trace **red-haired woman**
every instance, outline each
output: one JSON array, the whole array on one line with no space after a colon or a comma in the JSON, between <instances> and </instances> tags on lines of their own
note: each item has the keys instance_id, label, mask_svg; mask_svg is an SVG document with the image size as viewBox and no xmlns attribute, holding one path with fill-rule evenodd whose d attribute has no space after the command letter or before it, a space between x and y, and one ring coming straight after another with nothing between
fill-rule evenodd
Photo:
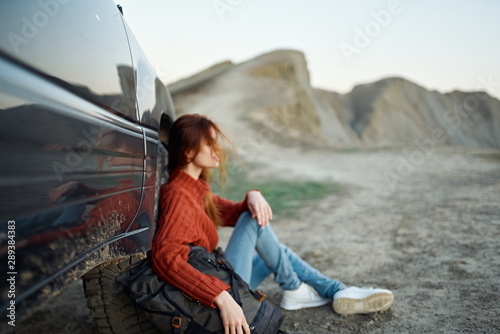
<instances>
[{"instance_id":1,"label":"red-haired woman","mask_svg":"<svg viewBox=\"0 0 500 334\"><path fill-rule=\"evenodd\" d=\"M154 269L163 280L177 287L193 298L208 306L219 308L226 333L250 333L246 320L240 307L227 291L230 287L215 277L203 274L187 263L190 245L201 246L212 252L218 244L217 226L235 226L225 253L227 258L239 275L255 289L268 274L274 273L274 279L284 290L281 307L288 310L319 306L334 300L334 310L341 314L368 313L389 309L394 299L389 290L348 287L337 280L326 277L304 261L287 247L279 242L269 223L272 218L271 208L259 190L250 190L241 202L233 202L211 193L208 185L211 169L219 167L224 175L224 153L217 141L219 136L224 137L217 125L203 115L185 115L178 118L171 127L168 145L168 161L169 181L161 189L161 212L159 228L152 246L152 260Z\"/></svg>"}]
</instances>

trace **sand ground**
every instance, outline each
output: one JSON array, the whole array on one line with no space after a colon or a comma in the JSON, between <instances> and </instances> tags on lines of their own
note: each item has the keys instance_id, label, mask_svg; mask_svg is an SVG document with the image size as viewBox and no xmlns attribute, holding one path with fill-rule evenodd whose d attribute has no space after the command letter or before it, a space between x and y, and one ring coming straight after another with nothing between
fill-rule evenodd
<instances>
[{"instance_id":1,"label":"sand ground","mask_svg":"<svg viewBox=\"0 0 500 334\"><path fill-rule=\"evenodd\" d=\"M333 313L331 304L316 308L297 311L285 311L284 329L292 333L485 333L500 332L500 205L500 153L493 151L473 149L441 148L418 153L416 149L357 150L332 152L269 145L266 149L252 158L251 177L260 180L283 178L294 180L318 180L338 182L346 189L342 194L329 196L304 207L292 218L276 216L273 220L273 227L282 241L327 275L341 280L348 285L369 286L388 288L394 292L395 302L391 309L383 313L343 317ZM97 329L86 306L82 285L79 281L17 325L17 333L63 333L82 334L95 333ZM274 304L279 305L281 290L270 278L260 287ZM224 228L221 232L221 245L227 241L230 231Z\"/></svg>"}]
</instances>

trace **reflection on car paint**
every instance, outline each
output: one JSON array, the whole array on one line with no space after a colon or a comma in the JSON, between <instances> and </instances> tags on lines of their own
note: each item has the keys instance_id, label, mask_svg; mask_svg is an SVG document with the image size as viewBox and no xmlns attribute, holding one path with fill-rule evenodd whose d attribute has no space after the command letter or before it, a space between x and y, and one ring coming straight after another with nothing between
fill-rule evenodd
<instances>
[{"instance_id":1,"label":"reflection on car paint","mask_svg":"<svg viewBox=\"0 0 500 334\"><path fill-rule=\"evenodd\" d=\"M3 221L16 220L16 259L19 264L16 303L22 303L19 315L96 266L106 261L148 250L151 246L155 201L158 132L162 115L175 118L170 95L147 60L130 30L112 1L89 0L80 2L46 2L28 1L0 1L0 32L0 51L0 155L0 217ZM7 261L6 225L0 223L0 270L5 273ZM5 313L6 286L0 285L0 305Z\"/></svg>"}]
</instances>

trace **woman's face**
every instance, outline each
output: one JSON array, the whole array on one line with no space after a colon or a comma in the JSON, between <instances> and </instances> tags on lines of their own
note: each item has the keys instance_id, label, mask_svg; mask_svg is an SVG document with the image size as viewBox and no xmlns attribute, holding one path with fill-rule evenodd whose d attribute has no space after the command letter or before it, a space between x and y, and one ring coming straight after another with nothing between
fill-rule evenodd
<instances>
[{"instance_id":1,"label":"woman's face","mask_svg":"<svg viewBox=\"0 0 500 334\"><path fill-rule=\"evenodd\" d=\"M198 153L192 161L193 164L199 168L217 168L219 165L219 158L216 153L213 149L213 147L208 145L206 139L202 137L200 145L200 149ZM211 129L210 132L215 141L216 139L216 133L214 129Z\"/></svg>"}]
</instances>

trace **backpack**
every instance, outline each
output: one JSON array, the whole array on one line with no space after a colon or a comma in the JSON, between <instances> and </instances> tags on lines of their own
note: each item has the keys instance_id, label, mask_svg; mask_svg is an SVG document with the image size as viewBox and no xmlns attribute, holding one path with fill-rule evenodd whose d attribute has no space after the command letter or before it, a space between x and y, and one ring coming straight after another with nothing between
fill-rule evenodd
<instances>
[{"instance_id":1,"label":"backpack","mask_svg":"<svg viewBox=\"0 0 500 334\"><path fill-rule=\"evenodd\" d=\"M157 327L162 333L189 334L194 333L207 334L224 333L224 329L218 309L204 305L190 297L179 289L163 281L154 271L148 256L138 267L133 270L126 286L127 291L130 297L135 303ZM284 333L280 329L284 314L274 306L265 300L265 295L258 291L253 291L249 286L232 268L220 248L211 253L201 246L191 246L188 263L200 272L217 277L230 286L229 292L242 308L252 334L269 334Z\"/></svg>"}]
</instances>

